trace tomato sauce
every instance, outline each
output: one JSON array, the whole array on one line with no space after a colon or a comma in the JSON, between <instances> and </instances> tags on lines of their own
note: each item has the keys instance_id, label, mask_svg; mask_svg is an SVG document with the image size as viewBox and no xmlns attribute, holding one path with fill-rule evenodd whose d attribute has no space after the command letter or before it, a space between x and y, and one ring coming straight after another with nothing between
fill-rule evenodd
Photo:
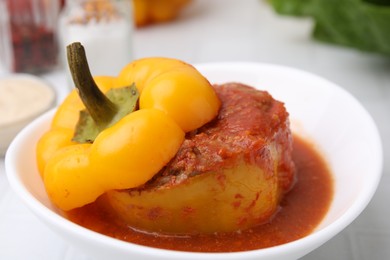
<instances>
[{"instance_id":1,"label":"tomato sauce","mask_svg":"<svg viewBox=\"0 0 390 260\"><path fill-rule=\"evenodd\" d=\"M155 233L148 233L135 230L129 227L104 208L104 204L101 199L91 204L67 213L67 217L72 221L97 232L122 240L137 244L153 247L183 251L202 252L231 252L252 250L275 246L293 241L303 237L311 233L321 221L327 212L332 200L333 192L333 185L332 176L326 164L319 154L306 142L294 136L293 158L297 171L297 181L292 189L285 196L281 203L278 211L268 223L247 230L230 233L221 233L209 235L183 236L168 236Z\"/></svg>"}]
</instances>

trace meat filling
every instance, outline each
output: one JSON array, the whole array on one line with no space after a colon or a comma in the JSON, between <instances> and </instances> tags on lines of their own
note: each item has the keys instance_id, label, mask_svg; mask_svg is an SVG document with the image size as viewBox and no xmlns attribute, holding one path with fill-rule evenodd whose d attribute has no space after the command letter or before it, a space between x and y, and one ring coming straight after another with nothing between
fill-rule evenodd
<instances>
[{"instance_id":1,"label":"meat filling","mask_svg":"<svg viewBox=\"0 0 390 260\"><path fill-rule=\"evenodd\" d=\"M277 211L281 198L294 184L294 164L292 160L292 136L290 131L288 114L283 104L273 98L270 94L239 83L228 83L214 86L216 92L222 103L218 116L211 122L192 132L188 133L184 142L175 157L152 179L144 185L135 189L108 192L106 196L110 204L120 217L135 228L153 232L184 234L227 232L244 229L267 222Z\"/></svg>"}]
</instances>

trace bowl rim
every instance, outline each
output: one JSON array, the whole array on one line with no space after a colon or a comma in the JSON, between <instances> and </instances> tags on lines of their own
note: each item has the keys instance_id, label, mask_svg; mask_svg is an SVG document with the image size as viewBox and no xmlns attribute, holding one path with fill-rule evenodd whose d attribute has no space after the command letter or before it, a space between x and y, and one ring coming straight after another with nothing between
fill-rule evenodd
<instances>
[{"instance_id":1,"label":"bowl rim","mask_svg":"<svg viewBox=\"0 0 390 260\"><path fill-rule=\"evenodd\" d=\"M61 216L41 203L35 196L33 196L23 184L19 175L15 170L13 165L17 165L17 160L15 156L22 147L22 143L20 141L27 138L31 129L43 124L46 121L54 114L55 108L45 113L36 119L26 127L19 133L11 144L5 156L5 166L8 179L12 188L16 192L39 219L43 218L47 220L51 226L57 226L67 234L79 236L83 241L87 240L92 241L98 245L112 247L123 252L132 252L140 256L159 257L162 259L205 259L211 256L215 259L251 259L258 256L267 257L283 256L288 257L291 253L299 255L299 251L302 246L314 249L323 244L350 224L361 213L371 200L376 190L382 175L383 159L383 155L382 144L379 132L373 119L370 115L355 97L341 87L323 78L308 72L302 70L281 65L252 62L216 62L214 63L202 63L193 66L201 70L214 69L230 69L237 66L264 67L301 74L306 77L325 82L330 87L346 96L356 103L361 111L359 111L368 123L374 136L372 136L376 150L377 156L375 164L375 169L372 169L373 176L371 185L365 187L365 191L358 195L354 203L331 224L313 232L306 236L291 242L272 247L247 251L215 253L189 252L155 248L131 243L112 238L80 226Z\"/></svg>"}]
</instances>

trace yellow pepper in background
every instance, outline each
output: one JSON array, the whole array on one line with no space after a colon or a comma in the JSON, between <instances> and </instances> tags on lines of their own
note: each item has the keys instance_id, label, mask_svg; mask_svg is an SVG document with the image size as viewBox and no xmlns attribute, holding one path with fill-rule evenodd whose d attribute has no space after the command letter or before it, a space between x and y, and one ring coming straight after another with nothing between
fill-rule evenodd
<instances>
[{"instance_id":1,"label":"yellow pepper in background","mask_svg":"<svg viewBox=\"0 0 390 260\"><path fill-rule=\"evenodd\" d=\"M79 143L72 141L80 113L85 107L76 91L72 91L59 107L55 114L49 131L44 134L37 144L37 157L38 167L46 188L49 197L56 206L63 210L68 210L91 203L108 190L134 188L148 181L174 157L184 139L185 132L194 130L213 119L217 114L220 106L220 102L209 82L193 67L179 60L164 58L149 58L132 62L121 71L117 77L95 77L94 82L104 94L111 89L120 88L134 83L140 94L138 110L125 116L113 125L101 131L92 143Z\"/></svg>"},{"instance_id":2,"label":"yellow pepper in background","mask_svg":"<svg viewBox=\"0 0 390 260\"><path fill-rule=\"evenodd\" d=\"M155 23L166 22L175 19L184 6L191 2L191 0L133 0L134 16L135 26L139 27Z\"/></svg>"}]
</instances>

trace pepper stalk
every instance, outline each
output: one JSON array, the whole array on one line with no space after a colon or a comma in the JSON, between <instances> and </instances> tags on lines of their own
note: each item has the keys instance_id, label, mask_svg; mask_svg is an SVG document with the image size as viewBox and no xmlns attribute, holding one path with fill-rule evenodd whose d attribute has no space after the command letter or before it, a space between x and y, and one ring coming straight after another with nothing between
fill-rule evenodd
<instances>
[{"instance_id":1,"label":"pepper stalk","mask_svg":"<svg viewBox=\"0 0 390 260\"><path fill-rule=\"evenodd\" d=\"M101 91L94 80L90 71L84 47L78 41L67 46L67 55L69 68L76 88L77 88L80 98L87 109L80 111L80 116L75 130L75 134L72 140L81 143L93 142L100 132L114 124L126 115L132 112L136 109L139 96L139 93L134 83L130 87L114 88L108 91L106 95Z\"/></svg>"}]
</instances>

